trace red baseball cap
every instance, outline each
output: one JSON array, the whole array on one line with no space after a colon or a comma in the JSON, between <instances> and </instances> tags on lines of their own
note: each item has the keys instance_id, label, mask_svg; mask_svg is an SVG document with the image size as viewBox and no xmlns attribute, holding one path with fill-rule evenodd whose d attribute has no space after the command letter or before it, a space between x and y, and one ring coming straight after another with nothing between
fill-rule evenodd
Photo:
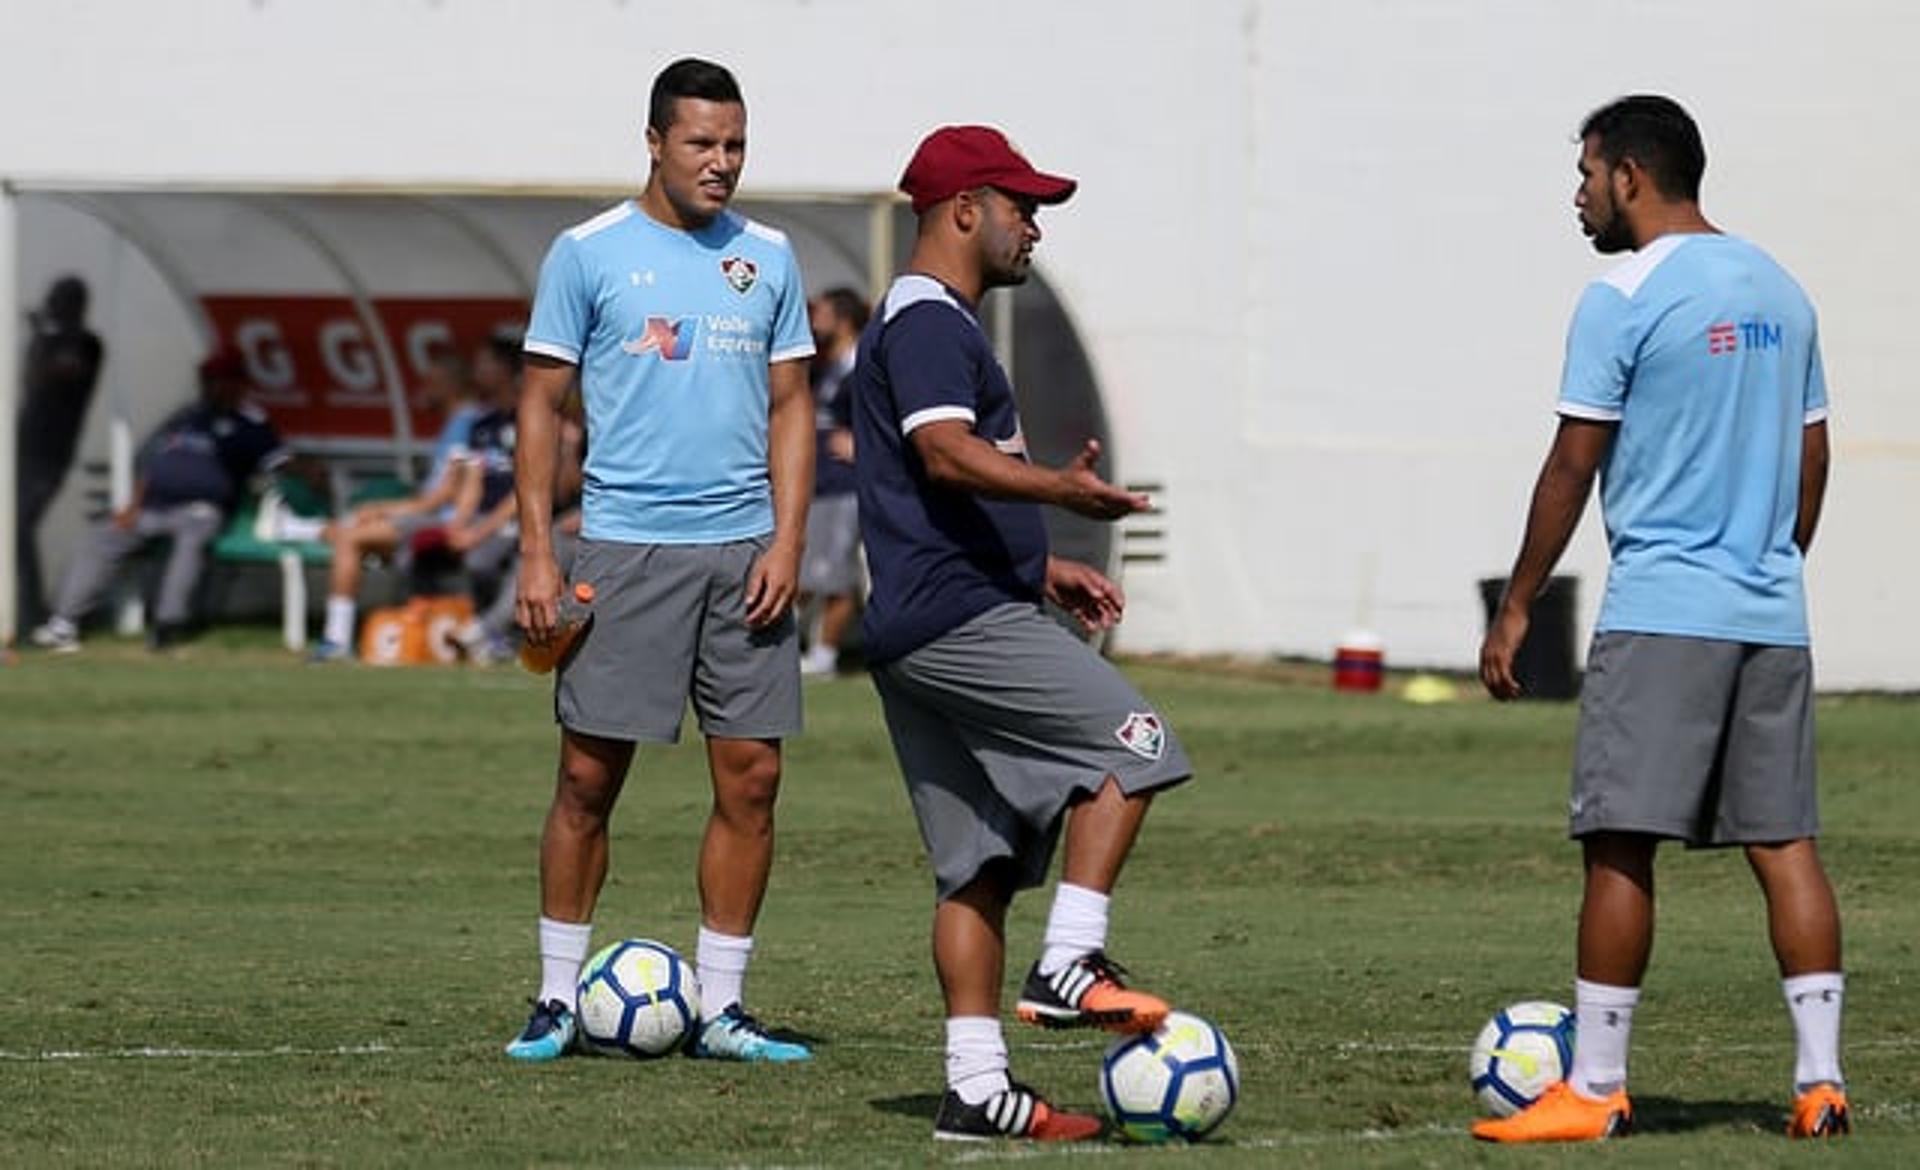
<instances>
[{"instance_id":1,"label":"red baseball cap","mask_svg":"<svg viewBox=\"0 0 1920 1170\"><path fill-rule=\"evenodd\" d=\"M1077 180L1037 171L997 128L977 125L947 126L937 129L921 141L900 180L899 189L910 197L916 215L960 192L988 186L1013 194L1030 197L1043 204L1057 204L1069 199L1077 188Z\"/></svg>"}]
</instances>

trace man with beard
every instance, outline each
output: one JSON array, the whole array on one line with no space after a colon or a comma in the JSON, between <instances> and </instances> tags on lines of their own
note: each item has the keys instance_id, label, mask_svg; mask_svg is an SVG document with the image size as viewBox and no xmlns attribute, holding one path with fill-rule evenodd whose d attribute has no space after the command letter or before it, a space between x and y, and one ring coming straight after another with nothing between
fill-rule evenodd
<instances>
[{"instance_id":1,"label":"man with beard","mask_svg":"<svg viewBox=\"0 0 1920 1170\"><path fill-rule=\"evenodd\" d=\"M1038 1026L1150 1031L1167 1015L1166 1002L1123 985L1121 967L1105 955L1110 895L1155 793L1190 776L1186 755L1157 713L1115 669L1043 612L1042 600L1055 601L1089 629L1109 629L1121 616L1124 596L1094 568L1049 555L1040 504L1107 521L1144 509L1149 501L1099 478L1095 441L1057 470L1029 462L1011 387L977 319L985 291L1025 281L1040 234L1036 209L1069 199L1077 183L1038 171L992 127L949 125L923 140L900 181L919 219L908 271L893 282L861 341L852 383L858 511L873 582L864 628L866 653L935 879L933 957L946 1000L946 1088L933 1125L937 1140L1082 1140L1099 1132L1098 1119L1060 1110L1011 1077L999 1016L1007 910L1016 891L1042 884L1064 825L1065 858L1038 959L1026 975L1016 1014Z\"/></svg>"},{"instance_id":2,"label":"man with beard","mask_svg":"<svg viewBox=\"0 0 1920 1170\"><path fill-rule=\"evenodd\" d=\"M1771 939L1797 1039L1791 1137L1845 1134L1850 1123L1837 1046L1843 984L1837 904L1818 856L1811 666L1801 567L1820 515L1828 464L1827 399L1813 307L1790 275L1754 244L1722 233L1704 218L1697 199L1706 157L1695 122L1671 99L1639 94L1597 109L1582 126L1577 206L1583 229L1600 253L1635 253L1586 289L1571 325L1559 402L1560 427L1535 488L1521 549L1481 651L1481 679L1498 700L1519 696L1513 665L1536 597L1578 523L1597 473L1613 561L1583 689L1570 807L1570 835L1582 842L1586 883L1578 930L1574 1061L1567 1078L1512 1118L1475 1123L1475 1137L1500 1142L1595 1140L1626 1131L1633 1111L1625 1089L1629 1033L1653 939L1653 865L1658 842L1673 838L1693 847L1742 847L1766 899Z\"/></svg>"}]
</instances>

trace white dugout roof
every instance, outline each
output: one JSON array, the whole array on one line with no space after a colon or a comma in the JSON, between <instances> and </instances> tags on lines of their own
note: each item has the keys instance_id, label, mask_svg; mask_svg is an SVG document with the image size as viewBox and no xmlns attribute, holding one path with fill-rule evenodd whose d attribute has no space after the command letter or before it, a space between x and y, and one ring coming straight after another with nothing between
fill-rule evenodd
<instances>
[{"instance_id":1,"label":"white dugout roof","mask_svg":"<svg viewBox=\"0 0 1920 1170\"><path fill-rule=\"evenodd\" d=\"M648 80L666 60L695 53L733 66L747 92L752 142L745 192L765 205L864 198L889 190L914 142L935 124L975 120L1003 125L1040 165L1083 180L1073 202L1043 215L1045 273L1097 389L1120 479L1156 486L1163 513L1117 532L1130 608L1115 645L1134 651L1324 654L1358 621L1382 635L1390 664L1470 665L1481 629L1476 579L1505 571L1550 429L1562 337L1579 288L1604 268L1573 229L1574 131L1586 111L1621 92L1670 92L1697 114L1709 145L1705 208L1721 226L1761 242L1802 279L1818 307L1834 403L1835 475L1810 577L1818 670L1825 686L1920 687L1920 631L1912 614L1920 551L1902 521L1920 492L1920 413L1904 355L1920 246L1907 227L1906 194L1920 175L1920 73L1909 67L1920 8L1894 0L1543 4L1521 1L1065 0L1040 6L993 0L957 9L873 0L731 0L695 7L613 0L544 5L508 0L105 0L73 5L21 1L7 6L0 100L19 114L0 126L0 352L18 353L16 306L45 287L21 228L42 194L99 190L508 195L628 191L644 170L638 135ZM1606 553L1591 515L1563 565L1582 577L1582 632L1598 603Z\"/></svg>"}]
</instances>

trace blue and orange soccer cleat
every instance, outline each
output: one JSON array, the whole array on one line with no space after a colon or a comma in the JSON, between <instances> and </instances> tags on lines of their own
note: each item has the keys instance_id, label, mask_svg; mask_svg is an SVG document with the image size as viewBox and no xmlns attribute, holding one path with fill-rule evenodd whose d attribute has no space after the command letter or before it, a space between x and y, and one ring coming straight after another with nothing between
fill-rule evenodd
<instances>
[{"instance_id":1,"label":"blue and orange soccer cleat","mask_svg":"<svg viewBox=\"0 0 1920 1170\"><path fill-rule=\"evenodd\" d=\"M774 1063L790 1063L811 1060L811 1050L802 1044L773 1038L759 1021L734 1003L716 1016L701 1022L687 1051L694 1058Z\"/></svg>"},{"instance_id":2,"label":"blue and orange soccer cleat","mask_svg":"<svg viewBox=\"0 0 1920 1170\"><path fill-rule=\"evenodd\" d=\"M577 1029L575 1014L568 1006L556 999L543 1002L535 1001L531 1015L523 1032L505 1047L506 1055L513 1059L531 1063L555 1060L567 1052L573 1045Z\"/></svg>"}]
</instances>

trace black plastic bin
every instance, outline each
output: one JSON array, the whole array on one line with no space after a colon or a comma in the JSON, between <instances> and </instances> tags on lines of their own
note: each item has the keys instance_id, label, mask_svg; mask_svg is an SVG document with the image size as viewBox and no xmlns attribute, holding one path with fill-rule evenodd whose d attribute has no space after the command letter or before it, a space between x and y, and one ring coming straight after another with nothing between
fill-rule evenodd
<instances>
[{"instance_id":1,"label":"black plastic bin","mask_svg":"<svg viewBox=\"0 0 1920 1170\"><path fill-rule=\"evenodd\" d=\"M1522 698L1569 699L1578 696L1580 679L1575 666L1575 632L1578 577L1569 575L1550 577L1546 586L1531 605L1529 630L1515 657L1514 672L1523 689ZM1482 579L1479 584L1487 621L1490 628L1507 583L1507 577Z\"/></svg>"}]
</instances>

